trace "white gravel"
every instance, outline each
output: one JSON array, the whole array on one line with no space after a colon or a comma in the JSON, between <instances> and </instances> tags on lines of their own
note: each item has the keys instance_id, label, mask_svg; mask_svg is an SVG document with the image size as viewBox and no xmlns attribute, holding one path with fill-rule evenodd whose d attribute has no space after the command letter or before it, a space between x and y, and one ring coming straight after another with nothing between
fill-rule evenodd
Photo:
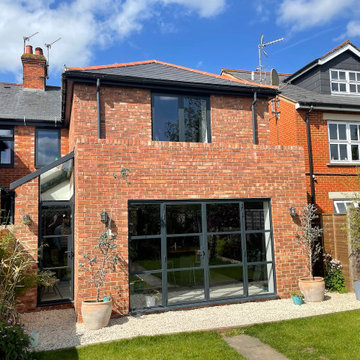
<instances>
[{"instance_id":1,"label":"white gravel","mask_svg":"<svg viewBox=\"0 0 360 360\"><path fill-rule=\"evenodd\" d=\"M39 344L35 350L49 350L96 343L145 335L152 335L223 328L241 326L252 324L318 315L351 310L360 309L360 301L356 301L354 293L344 294L337 294L331 293L326 295L326 300L320 303L309 303L299 306L295 306L291 299L275 300L209 307L190 310L172 311L154 314L128 316L111 320L108 327L98 330L86 330L83 324L77 324L75 320L75 314L73 309L44 311L22 314L22 320L27 330L39 332Z\"/></svg>"}]
</instances>

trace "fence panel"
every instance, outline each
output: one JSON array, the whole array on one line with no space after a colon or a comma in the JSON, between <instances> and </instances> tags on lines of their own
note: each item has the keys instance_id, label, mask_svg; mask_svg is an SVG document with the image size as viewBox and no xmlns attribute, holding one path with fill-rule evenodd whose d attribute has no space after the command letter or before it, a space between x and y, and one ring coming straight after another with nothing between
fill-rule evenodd
<instances>
[{"instance_id":1,"label":"fence panel","mask_svg":"<svg viewBox=\"0 0 360 360\"><path fill-rule=\"evenodd\" d=\"M331 254L333 258L340 260L343 267L342 270L345 279L346 287L349 291L353 291L353 284L352 280L349 256L350 252L348 242L348 235L345 229L346 225L346 214L322 214L322 226L324 230L323 238L324 244L324 252Z\"/></svg>"}]
</instances>

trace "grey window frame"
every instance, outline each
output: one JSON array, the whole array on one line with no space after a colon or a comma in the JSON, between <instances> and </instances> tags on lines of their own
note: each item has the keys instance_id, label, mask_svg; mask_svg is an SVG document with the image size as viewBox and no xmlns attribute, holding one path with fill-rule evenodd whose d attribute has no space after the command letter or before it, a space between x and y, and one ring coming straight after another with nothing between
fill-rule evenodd
<instances>
[{"instance_id":1,"label":"grey window frame","mask_svg":"<svg viewBox=\"0 0 360 360\"><path fill-rule=\"evenodd\" d=\"M49 165L47 164L39 164L38 157L38 150L39 152L38 145L38 141L39 137L38 133L42 130L51 131L57 132L58 138L58 159L62 158L61 157L61 129L52 128L46 127L36 127L35 130L35 151L34 155L35 159L34 160L35 168L38 169L43 167L44 166Z\"/></svg>"},{"instance_id":2,"label":"grey window frame","mask_svg":"<svg viewBox=\"0 0 360 360\"><path fill-rule=\"evenodd\" d=\"M129 249L131 240L153 239L157 238L161 240L161 269L155 270L135 271L131 273L131 260L130 255L128 264L129 282L128 286L130 290L130 279L132 275L151 274L158 273L162 273L162 306L147 308L141 308L131 309L129 300L129 312L133 313L176 308L183 308L203 303L207 304L226 303L247 299L265 298L269 298L277 296L276 274L275 267L275 258L272 221L271 198L251 198L247 199L210 199L188 200L128 200L128 210L132 204L160 204L160 210L161 230L159 235L141 235L131 236L129 229L128 240ZM176 305L168 305L167 300L168 293L167 288L167 274L171 271L183 271L190 268L167 268L166 241L167 237L179 237L177 236L187 237L196 236L200 236L200 251L203 252L205 260L200 267L194 269L204 269L204 286L205 296L204 300ZM241 234L243 278L244 295L210 300L209 270L213 268L228 267L234 266L233 264L217 265L209 265L208 258L208 248L207 241L208 235L228 235L232 234ZM191 205L193 204L201 204L202 220L202 231L199 233L175 234L167 234L166 229L166 205ZM208 232L206 224L207 223L206 204L215 204L238 203L239 207L240 222L241 226L239 231L212 232ZM272 264L272 274L274 290L275 291L260 295L248 295L248 266L258 265ZM248 262L246 250L246 235L257 233L269 234L270 238L272 259L271 261L266 261ZM253 202L268 202L270 228L265 230L245 230L245 203L250 203ZM130 215L130 211L128 211L128 216ZM130 217L127 222L130 223Z\"/></svg>"},{"instance_id":3,"label":"grey window frame","mask_svg":"<svg viewBox=\"0 0 360 360\"><path fill-rule=\"evenodd\" d=\"M14 127L12 126L0 126L0 130L11 130L12 132L12 136L0 136L0 139L4 141L11 141L12 146L10 150L11 151L10 156L10 164L2 164L0 158L0 167L5 168L13 168L14 166L14 149L15 145L14 136Z\"/></svg>"},{"instance_id":4,"label":"grey window frame","mask_svg":"<svg viewBox=\"0 0 360 360\"><path fill-rule=\"evenodd\" d=\"M154 139L154 130L155 108L154 103L155 105L154 96L167 96L178 97L178 108L179 130L179 141L175 142L190 142L185 140L184 110L184 97L194 97L206 100L206 123L207 137L206 141L200 141L195 143L211 143L211 135L210 112L210 97L207 95L193 93L161 92L151 92L151 111L152 119L151 123L152 127L152 141L172 141L170 140L158 140Z\"/></svg>"}]
</instances>

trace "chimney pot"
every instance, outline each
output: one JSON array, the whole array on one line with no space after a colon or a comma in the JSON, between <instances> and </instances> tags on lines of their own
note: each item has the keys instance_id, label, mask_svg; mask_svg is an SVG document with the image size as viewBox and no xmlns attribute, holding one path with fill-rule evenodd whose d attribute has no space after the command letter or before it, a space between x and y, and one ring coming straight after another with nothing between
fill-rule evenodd
<instances>
[{"instance_id":1,"label":"chimney pot","mask_svg":"<svg viewBox=\"0 0 360 360\"><path fill-rule=\"evenodd\" d=\"M30 45L26 45L26 48L25 53L28 54L33 54L33 47Z\"/></svg>"},{"instance_id":2,"label":"chimney pot","mask_svg":"<svg viewBox=\"0 0 360 360\"><path fill-rule=\"evenodd\" d=\"M43 55L43 51L42 48L38 47L35 49L35 54L38 55Z\"/></svg>"}]
</instances>

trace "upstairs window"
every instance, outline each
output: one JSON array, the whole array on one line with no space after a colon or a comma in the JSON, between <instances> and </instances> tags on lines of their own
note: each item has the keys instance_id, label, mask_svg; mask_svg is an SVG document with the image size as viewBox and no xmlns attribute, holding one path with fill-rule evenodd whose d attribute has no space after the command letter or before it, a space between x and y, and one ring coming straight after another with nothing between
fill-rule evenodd
<instances>
[{"instance_id":1,"label":"upstairs window","mask_svg":"<svg viewBox=\"0 0 360 360\"><path fill-rule=\"evenodd\" d=\"M330 156L331 163L342 163L346 162L351 163L360 163L360 123L349 123L343 122L339 123L333 122L329 122L328 125Z\"/></svg>"},{"instance_id":2,"label":"upstairs window","mask_svg":"<svg viewBox=\"0 0 360 360\"><path fill-rule=\"evenodd\" d=\"M152 99L152 139L156 141L191 142L210 142L210 127L209 98L200 96L184 95L153 94Z\"/></svg>"},{"instance_id":3,"label":"upstairs window","mask_svg":"<svg viewBox=\"0 0 360 360\"><path fill-rule=\"evenodd\" d=\"M13 128L0 127L0 166L3 167L12 167L14 163L14 156L13 152L14 146L14 132Z\"/></svg>"},{"instance_id":4,"label":"upstairs window","mask_svg":"<svg viewBox=\"0 0 360 360\"><path fill-rule=\"evenodd\" d=\"M39 168L52 162L59 159L61 151L60 150L60 130L56 129L36 129L35 154L35 167Z\"/></svg>"},{"instance_id":5,"label":"upstairs window","mask_svg":"<svg viewBox=\"0 0 360 360\"><path fill-rule=\"evenodd\" d=\"M343 94L360 95L360 72L343 70L339 70L331 69L330 71L331 93L336 94Z\"/></svg>"}]
</instances>

